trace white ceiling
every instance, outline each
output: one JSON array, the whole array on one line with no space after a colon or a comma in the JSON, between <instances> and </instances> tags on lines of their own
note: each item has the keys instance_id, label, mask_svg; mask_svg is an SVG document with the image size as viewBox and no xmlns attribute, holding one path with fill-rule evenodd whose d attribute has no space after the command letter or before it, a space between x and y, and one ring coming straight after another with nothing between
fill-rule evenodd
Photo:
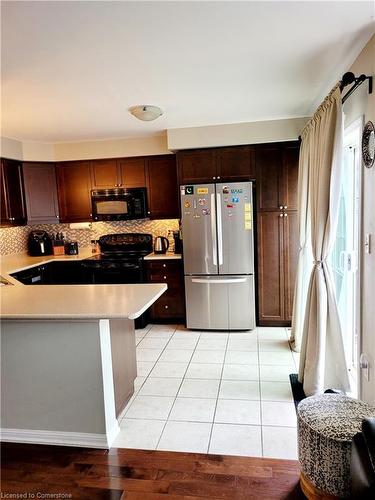
<instances>
[{"instance_id":1,"label":"white ceiling","mask_svg":"<svg viewBox=\"0 0 375 500\"><path fill-rule=\"evenodd\" d=\"M350 65L374 31L374 1L332 2L112 2L50 2L2 2L2 135L18 139L48 142L72 141L141 136L170 128L242 122L310 115L321 98ZM141 122L129 115L127 108L137 104L153 104L161 106L165 112L164 116L154 122Z\"/></svg>"}]
</instances>

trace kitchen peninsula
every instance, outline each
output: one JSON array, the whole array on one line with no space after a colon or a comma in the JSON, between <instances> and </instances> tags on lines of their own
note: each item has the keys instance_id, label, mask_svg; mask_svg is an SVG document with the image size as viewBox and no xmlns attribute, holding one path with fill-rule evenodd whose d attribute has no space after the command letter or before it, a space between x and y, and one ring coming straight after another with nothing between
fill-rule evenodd
<instances>
[{"instance_id":1,"label":"kitchen peninsula","mask_svg":"<svg viewBox=\"0 0 375 500\"><path fill-rule=\"evenodd\" d=\"M75 285L47 285L29 286L21 284L9 275L13 272L34 265L50 259L21 256L2 259L2 277L10 283L1 287L1 372L2 384L1 405L2 441L56 444L109 448L119 431L118 418L135 389L133 383L136 376L136 364L134 320L153 304L167 289L167 284ZM78 259L69 256L67 260Z\"/></svg>"}]
</instances>

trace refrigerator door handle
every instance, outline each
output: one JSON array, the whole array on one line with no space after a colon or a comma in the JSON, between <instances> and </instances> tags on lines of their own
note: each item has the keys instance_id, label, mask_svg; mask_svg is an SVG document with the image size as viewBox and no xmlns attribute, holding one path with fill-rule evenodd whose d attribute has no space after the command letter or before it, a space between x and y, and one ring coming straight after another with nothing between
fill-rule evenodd
<instances>
[{"instance_id":1,"label":"refrigerator door handle","mask_svg":"<svg viewBox=\"0 0 375 500\"><path fill-rule=\"evenodd\" d=\"M218 227L217 231L218 235L218 247L219 265L220 267L223 263L223 245L222 224L222 219L221 200L221 196L218 192L217 195L217 223Z\"/></svg>"},{"instance_id":2,"label":"refrigerator door handle","mask_svg":"<svg viewBox=\"0 0 375 500\"><path fill-rule=\"evenodd\" d=\"M211 199L211 227L212 241L212 245L213 265L217 265L217 247L216 226L216 213L215 198L215 194L213 193L210 195Z\"/></svg>"},{"instance_id":3,"label":"refrigerator door handle","mask_svg":"<svg viewBox=\"0 0 375 500\"><path fill-rule=\"evenodd\" d=\"M245 277L243 278L238 278L218 279L212 279L196 278L192 278L191 282L195 283L210 284L231 284L242 283L246 282L246 278Z\"/></svg>"}]
</instances>

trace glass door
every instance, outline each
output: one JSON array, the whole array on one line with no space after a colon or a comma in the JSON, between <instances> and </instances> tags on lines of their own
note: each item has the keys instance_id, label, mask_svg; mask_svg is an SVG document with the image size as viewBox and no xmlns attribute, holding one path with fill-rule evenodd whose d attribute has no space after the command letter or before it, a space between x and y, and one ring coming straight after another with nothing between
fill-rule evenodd
<instances>
[{"instance_id":1,"label":"glass door","mask_svg":"<svg viewBox=\"0 0 375 500\"><path fill-rule=\"evenodd\" d=\"M360 229L360 190L361 182L360 141L361 123L357 122L345 131L344 141L343 169L340 196L339 217L335 243L330 257L341 325L344 342L347 364L351 377L352 394L356 397L357 391L358 341L360 320L359 315L359 251Z\"/></svg>"}]
</instances>

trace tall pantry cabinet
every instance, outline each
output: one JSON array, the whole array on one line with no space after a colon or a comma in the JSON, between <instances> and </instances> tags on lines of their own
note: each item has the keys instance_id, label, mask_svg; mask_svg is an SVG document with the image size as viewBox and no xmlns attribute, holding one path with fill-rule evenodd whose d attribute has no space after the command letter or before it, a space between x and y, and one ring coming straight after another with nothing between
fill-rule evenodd
<instances>
[{"instance_id":1,"label":"tall pantry cabinet","mask_svg":"<svg viewBox=\"0 0 375 500\"><path fill-rule=\"evenodd\" d=\"M268 326L274 326L289 325L292 317L295 276L298 252L297 186L299 149L298 144L265 144L256 149L257 214L258 268L259 325Z\"/></svg>"}]
</instances>

